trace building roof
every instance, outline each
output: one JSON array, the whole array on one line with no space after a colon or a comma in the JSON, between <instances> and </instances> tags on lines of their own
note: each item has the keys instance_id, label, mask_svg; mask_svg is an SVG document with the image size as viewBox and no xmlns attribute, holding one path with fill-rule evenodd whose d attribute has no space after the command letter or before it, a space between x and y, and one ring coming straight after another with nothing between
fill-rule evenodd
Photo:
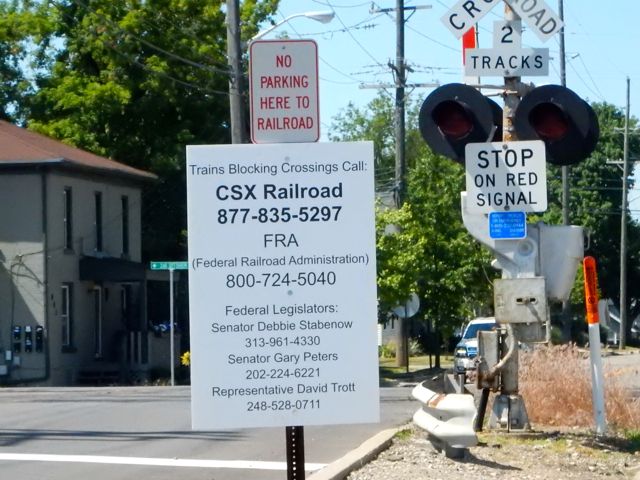
<instances>
[{"instance_id":1,"label":"building roof","mask_svg":"<svg viewBox=\"0 0 640 480\"><path fill-rule=\"evenodd\" d=\"M110 159L102 157L17 126L0 119L0 168L40 165L57 165L63 167L119 176L124 176L139 180L151 180L157 178L154 174L143 170L137 169Z\"/></svg>"}]
</instances>

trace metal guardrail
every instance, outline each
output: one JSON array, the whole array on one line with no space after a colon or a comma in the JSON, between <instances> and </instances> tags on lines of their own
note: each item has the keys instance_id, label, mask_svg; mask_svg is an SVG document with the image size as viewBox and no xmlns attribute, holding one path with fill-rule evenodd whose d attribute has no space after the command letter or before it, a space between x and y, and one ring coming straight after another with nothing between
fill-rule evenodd
<instances>
[{"instance_id":1,"label":"metal guardrail","mask_svg":"<svg viewBox=\"0 0 640 480\"><path fill-rule=\"evenodd\" d=\"M414 423L427 432L438 441L453 449L464 449L477 445L478 441L474 427L474 421L477 413L473 395L465 394L447 394L437 393L427 388L422 383L413 388L412 395L421 403L421 407L413 416Z\"/></svg>"}]
</instances>

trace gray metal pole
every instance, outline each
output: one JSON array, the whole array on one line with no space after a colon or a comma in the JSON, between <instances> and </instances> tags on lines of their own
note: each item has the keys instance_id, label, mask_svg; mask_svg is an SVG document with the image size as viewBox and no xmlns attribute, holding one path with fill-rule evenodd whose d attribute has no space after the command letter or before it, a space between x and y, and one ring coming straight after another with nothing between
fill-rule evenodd
<instances>
[{"instance_id":1,"label":"gray metal pole","mask_svg":"<svg viewBox=\"0 0 640 480\"><path fill-rule=\"evenodd\" d=\"M627 305L627 290L626 286L627 274L626 262L627 256L627 205L628 187L629 165L629 130L630 108L630 77L626 78L627 89L624 137L622 191L621 220L621 235L620 258L620 335L619 348L624 349L626 345Z\"/></svg>"},{"instance_id":2,"label":"gray metal pole","mask_svg":"<svg viewBox=\"0 0 640 480\"><path fill-rule=\"evenodd\" d=\"M521 81L521 77L505 77L505 87L503 117L503 142L518 141L513 125L515 112L520 101L520 97L517 93L519 85ZM517 394L519 389L518 378L518 353L516 349L515 354L511 356L502 373L502 377L501 394ZM505 3L505 21L516 21L521 18ZM506 342L518 342L514 334L513 338L509 336Z\"/></svg>"},{"instance_id":3,"label":"gray metal pole","mask_svg":"<svg viewBox=\"0 0 640 480\"><path fill-rule=\"evenodd\" d=\"M244 98L244 87L241 58L242 54L240 36L239 0L227 0L227 48L228 62L230 71L229 84L230 124L232 143L246 143L245 120L243 100Z\"/></svg>"},{"instance_id":4,"label":"gray metal pole","mask_svg":"<svg viewBox=\"0 0 640 480\"><path fill-rule=\"evenodd\" d=\"M570 225L570 196L569 173L569 166L562 166L562 203L563 225ZM566 87L566 70L565 31L564 26L560 30L560 37L559 41L560 51L560 78L561 86ZM564 15L563 0L559 0L559 4L558 8L559 17L564 23Z\"/></svg>"},{"instance_id":5,"label":"gray metal pole","mask_svg":"<svg viewBox=\"0 0 640 480\"><path fill-rule=\"evenodd\" d=\"M170 286L169 286L170 322L170 368L171 386L175 386L175 357L174 334L175 334L174 327L174 271L171 267L169 270L169 280Z\"/></svg>"},{"instance_id":6,"label":"gray metal pole","mask_svg":"<svg viewBox=\"0 0 640 480\"><path fill-rule=\"evenodd\" d=\"M396 47L395 80L396 87L395 100L395 189L395 197L396 205L399 209L404 203L406 191L406 169L405 146L405 81L404 26L404 0L396 0ZM396 348L396 365L400 367L409 365L408 338L409 334L408 330L409 320L405 318L399 318Z\"/></svg>"},{"instance_id":7,"label":"gray metal pole","mask_svg":"<svg viewBox=\"0 0 640 480\"><path fill-rule=\"evenodd\" d=\"M405 146L405 61L404 45L405 43L404 34L404 0L396 0L396 56L395 69L396 75L395 114L396 118L395 127L395 138L396 142L395 159L396 201L398 207L402 207L406 191L406 169Z\"/></svg>"},{"instance_id":8,"label":"gray metal pole","mask_svg":"<svg viewBox=\"0 0 640 480\"><path fill-rule=\"evenodd\" d=\"M570 225L570 181L569 177L570 171L570 166L562 166L561 170L562 180L562 211L563 225ZM562 301L562 332L563 340L568 341L571 339L571 304L569 300ZM566 87L566 58L565 35L564 25L560 30L559 34L560 60L560 80L561 86ZM558 11L559 17L564 23L564 4L563 0L559 0L558 5Z\"/></svg>"}]
</instances>

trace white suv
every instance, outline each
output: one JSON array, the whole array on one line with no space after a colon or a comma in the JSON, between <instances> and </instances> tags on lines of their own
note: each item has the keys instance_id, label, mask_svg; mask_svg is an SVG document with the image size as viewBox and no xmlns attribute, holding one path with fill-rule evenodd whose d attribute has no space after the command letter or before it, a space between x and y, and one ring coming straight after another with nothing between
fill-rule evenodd
<instances>
[{"instance_id":1,"label":"white suv","mask_svg":"<svg viewBox=\"0 0 640 480\"><path fill-rule=\"evenodd\" d=\"M468 370L475 368L474 360L478 353L478 342L477 337L478 331L484 331L496 329L495 317L479 317L469 322L465 328L461 339L454 351L454 373L464 373Z\"/></svg>"}]
</instances>

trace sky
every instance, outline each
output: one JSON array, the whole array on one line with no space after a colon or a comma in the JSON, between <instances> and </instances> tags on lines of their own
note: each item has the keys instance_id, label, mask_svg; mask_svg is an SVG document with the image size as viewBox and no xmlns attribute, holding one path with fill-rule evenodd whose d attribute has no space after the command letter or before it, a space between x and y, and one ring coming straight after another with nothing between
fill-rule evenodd
<instances>
[{"instance_id":1,"label":"sky","mask_svg":"<svg viewBox=\"0 0 640 480\"><path fill-rule=\"evenodd\" d=\"M396 0L281 0L276 20L282 20L294 14L315 11L335 11L335 17L330 23L324 24L302 17L293 18L263 38L272 39L284 34L292 38L312 38L318 43L321 140L326 140L332 119L351 102L361 108L377 96L378 90L367 86L383 84L393 85L394 79L388 64L395 62L396 50L395 12L383 13L374 10L395 9ZM592 0L564 0L566 68L567 86L587 101L606 101L624 110L626 106L626 78L630 79L631 116L640 118L640 2L636 0L612 0L608 2ZM461 44L440 20L458 0L405 0L405 7L431 6L406 12L405 37L405 58L412 71L408 73L407 84L462 82L463 78ZM523 77L523 81L537 84L560 84L559 34L543 43L523 22L522 48L549 48L550 64L548 77ZM479 48L491 48L493 39L493 23L504 16L504 4L500 2L479 22ZM408 92L412 99L421 102L434 88L418 87ZM629 194L630 209L640 211L640 191L638 186ZM481 83L502 84L502 78L484 76ZM547 5L557 13L559 0L546 0ZM385 90L392 97L395 90L391 87Z\"/></svg>"}]
</instances>

